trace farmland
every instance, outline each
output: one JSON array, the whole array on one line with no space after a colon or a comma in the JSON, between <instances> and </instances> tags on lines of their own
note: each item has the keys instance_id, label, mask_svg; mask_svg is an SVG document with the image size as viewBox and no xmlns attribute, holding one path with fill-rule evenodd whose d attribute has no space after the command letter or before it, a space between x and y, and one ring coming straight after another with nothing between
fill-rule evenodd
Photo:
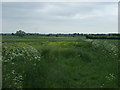
<instances>
[{"instance_id":1,"label":"farmland","mask_svg":"<svg viewBox=\"0 0 120 90\"><path fill-rule=\"evenodd\" d=\"M81 36L77 35L73 37L73 36L66 35L56 36L46 36L32 35L28 35L21 37L13 35L3 35L2 38L2 78L3 88L117 88L118 86L118 40L96 39L86 39L85 36Z\"/></svg>"}]
</instances>

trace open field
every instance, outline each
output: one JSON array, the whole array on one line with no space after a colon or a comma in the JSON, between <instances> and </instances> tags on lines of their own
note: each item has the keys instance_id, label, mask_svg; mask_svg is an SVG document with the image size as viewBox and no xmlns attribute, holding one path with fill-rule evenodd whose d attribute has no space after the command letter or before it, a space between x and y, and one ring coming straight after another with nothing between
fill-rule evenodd
<instances>
[{"instance_id":1,"label":"open field","mask_svg":"<svg viewBox=\"0 0 120 90\"><path fill-rule=\"evenodd\" d=\"M2 66L3 88L117 88L118 86L118 40L105 40L107 39L101 40L97 40L87 39L83 36L79 36L79 35L74 37L72 36L62 36L62 35L57 37L55 36L38 36L36 35L20 37L12 35L3 35L2 38L3 45L2 48Z\"/></svg>"}]
</instances>

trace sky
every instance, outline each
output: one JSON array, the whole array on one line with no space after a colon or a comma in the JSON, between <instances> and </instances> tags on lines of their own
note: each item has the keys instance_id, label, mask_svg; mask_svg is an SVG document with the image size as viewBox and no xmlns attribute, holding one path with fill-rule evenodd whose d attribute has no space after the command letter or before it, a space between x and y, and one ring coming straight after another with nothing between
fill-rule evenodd
<instances>
[{"instance_id":1,"label":"sky","mask_svg":"<svg viewBox=\"0 0 120 90\"><path fill-rule=\"evenodd\" d=\"M3 2L119 2L119 0L0 0Z\"/></svg>"},{"instance_id":2,"label":"sky","mask_svg":"<svg viewBox=\"0 0 120 90\"><path fill-rule=\"evenodd\" d=\"M14 33L18 30L20 29L28 33L72 33L113 33L118 32L118 3L116 2L3 2L2 5L2 32L7 33Z\"/></svg>"},{"instance_id":3,"label":"sky","mask_svg":"<svg viewBox=\"0 0 120 90\"><path fill-rule=\"evenodd\" d=\"M0 32L2 32L2 3L0 1Z\"/></svg>"}]
</instances>

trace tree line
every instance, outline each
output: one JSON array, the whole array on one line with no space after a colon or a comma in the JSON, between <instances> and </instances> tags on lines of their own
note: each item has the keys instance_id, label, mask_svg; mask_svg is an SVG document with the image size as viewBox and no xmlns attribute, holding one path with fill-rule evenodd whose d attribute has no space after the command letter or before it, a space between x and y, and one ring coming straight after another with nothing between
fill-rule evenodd
<instances>
[{"instance_id":1,"label":"tree line","mask_svg":"<svg viewBox=\"0 0 120 90\"><path fill-rule=\"evenodd\" d=\"M57 37L60 35L70 35L74 37L75 36L80 36L78 35L82 36L86 36L87 39L96 39L94 38L98 39L101 38L102 39L109 38L105 36L110 36L112 39L112 36L116 36L120 36L120 34L119 33L115 33L101 34L88 34L80 33L66 34L59 33L57 34L51 34L53 33L48 34L34 33L26 33L26 32L22 30L18 30L18 31L15 32L17 33L1 33L1 35L14 35L22 37L26 35L40 35L53 36L55 35ZM115 37L117 38L119 37Z\"/></svg>"}]
</instances>

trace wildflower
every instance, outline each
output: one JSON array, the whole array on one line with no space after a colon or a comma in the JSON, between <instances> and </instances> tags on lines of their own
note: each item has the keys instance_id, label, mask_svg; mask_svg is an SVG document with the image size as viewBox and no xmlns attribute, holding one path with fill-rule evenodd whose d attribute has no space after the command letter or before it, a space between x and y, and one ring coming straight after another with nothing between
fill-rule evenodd
<instances>
[{"instance_id":1,"label":"wildflower","mask_svg":"<svg viewBox=\"0 0 120 90\"><path fill-rule=\"evenodd\" d=\"M15 74L15 70L12 70L12 74Z\"/></svg>"},{"instance_id":2,"label":"wildflower","mask_svg":"<svg viewBox=\"0 0 120 90\"><path fill-rule=\"evenodd\" d=\"M117 77L113 76L115 75L110 73L109 75L105 77L107 80L112 80L116 78Z\"/></svg>"},{"instance_id":3,"label":"wildflower","mask_svg":"<svg viewBox=\"0 0 120 90\"><path fill-rule=\"evenodd\" d=\"M14 65L13 61L11 64Z\"/></svg>"}]
</instances>

